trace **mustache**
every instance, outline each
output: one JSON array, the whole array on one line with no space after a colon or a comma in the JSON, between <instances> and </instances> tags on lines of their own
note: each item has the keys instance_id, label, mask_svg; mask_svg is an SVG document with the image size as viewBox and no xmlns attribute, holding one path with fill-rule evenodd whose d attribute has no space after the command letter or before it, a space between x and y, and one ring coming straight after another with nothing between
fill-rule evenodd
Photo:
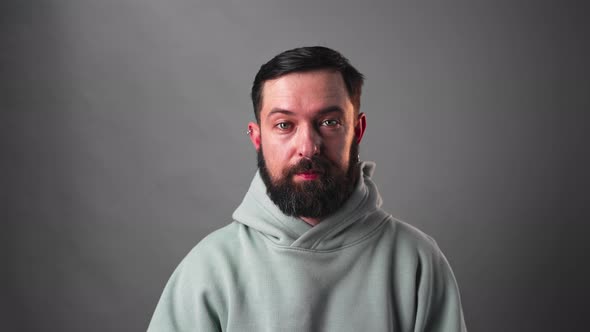
<instances>
[{"instance_id":1,"label":"mustache","mask_svg":"<svg viewBox=\"0 0 590 332\"><path fill-rule=\"evenodd\" d=\"M308 159L304 159L300 160L297 164L288 169L287 176L291 177L298 173L309 172L313 172L321 174L326 174L330 168L330 162L324 158L320 156L313 156Z\"/></svg>"}]
</instances>

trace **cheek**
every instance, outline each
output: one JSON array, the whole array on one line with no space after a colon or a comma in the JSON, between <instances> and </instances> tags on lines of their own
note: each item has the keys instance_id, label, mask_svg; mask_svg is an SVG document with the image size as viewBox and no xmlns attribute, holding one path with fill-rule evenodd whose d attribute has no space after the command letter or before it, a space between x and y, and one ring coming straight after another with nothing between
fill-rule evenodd
<instances>
[{"instance_id":1,"label":"cheek","mask_svg":"<svg viewBox=\"0 0 590 332\"><path fill-rule=\"evenodd\" d=\"M334 140L335 141L326 142L326 157L330 159L334 163L343 168L347 166L350 158L350 150L352 142L351 141L348 145L344 139Z\"/></svg>"},{"instance_id":2,"label":"cheek","mask_svg":"<svg viewBox=\"0 0 590 332\"><path fill-rule=\"evenodd\" d=\"M272 176L276 178L276 177L280 176L283 170L287 166L288 162L289 149L287 145L283 144L279 144L275 141L267 141L269 142L263 140L262 144L263 148L263 155L267 168Z\"/></svg>"}]
</instances>

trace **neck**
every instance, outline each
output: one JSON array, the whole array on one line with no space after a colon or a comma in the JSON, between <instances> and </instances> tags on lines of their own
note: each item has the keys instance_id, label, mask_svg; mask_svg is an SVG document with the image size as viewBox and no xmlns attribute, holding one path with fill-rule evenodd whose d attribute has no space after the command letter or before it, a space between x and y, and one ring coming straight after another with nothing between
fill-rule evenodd
<instances>
[{"instance_id":1,"label":"neck","mask_svg":"<svg viewBox=\"0 0 590 332\"><path fill-rule=\"evenodd\" d=\"M316 226L321 220L318 218L312 218L304 217L300 217L300 219L301 219L312 226Z\"/></svg>"}]
</instances>

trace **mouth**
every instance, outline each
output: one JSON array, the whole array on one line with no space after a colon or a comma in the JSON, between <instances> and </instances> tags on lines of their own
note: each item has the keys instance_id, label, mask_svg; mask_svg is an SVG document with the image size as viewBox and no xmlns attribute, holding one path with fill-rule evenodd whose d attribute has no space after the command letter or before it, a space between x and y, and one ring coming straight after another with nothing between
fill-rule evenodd
<instances>
[{"instance_id":1,"label":"mouth","mask_svg":"<svg viewBox=\"0 0 590 332\"><path fill-rule=\"evenodd\" d=\"M306 171L294 174L296 179L305 180L314 180L320 177L321 173L320 172L309 170L311 171Z\"/></svg>"}]
</instances>

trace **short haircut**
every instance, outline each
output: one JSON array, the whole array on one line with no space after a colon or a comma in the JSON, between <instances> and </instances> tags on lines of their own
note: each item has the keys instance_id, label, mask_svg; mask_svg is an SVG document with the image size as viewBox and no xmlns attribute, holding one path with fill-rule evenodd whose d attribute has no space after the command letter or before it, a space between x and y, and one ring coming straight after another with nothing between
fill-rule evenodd
<instances>
[{"instance_id":1,"label":"short haircut","mask_svg":"<svg viewBox=\"0 0 590 332\"><path fill-rule=\"evenodd\" d=\"M265 64L261 66L254 80L251 92L251 96L256 120L260 123L260 113L262 105L262 89L265 82L293 72L305 72L317 70L329 69L340 72L346 87L347 91L355 110L355 114L359 112L360 106L360 99L364 76L349 63L348 59L338 52L330 48L319 46L297 48L285 51L277 55Z\"/></svg>"}]
</instances>

